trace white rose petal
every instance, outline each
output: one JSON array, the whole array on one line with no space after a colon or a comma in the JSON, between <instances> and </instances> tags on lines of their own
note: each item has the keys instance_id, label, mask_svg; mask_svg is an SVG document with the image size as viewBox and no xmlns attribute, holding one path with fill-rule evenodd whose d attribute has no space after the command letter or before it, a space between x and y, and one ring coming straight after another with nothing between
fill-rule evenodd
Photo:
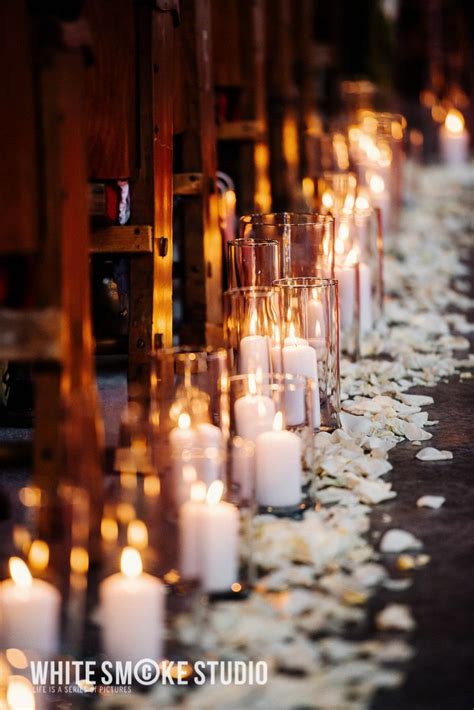
<instances>
[{"instance_id":1,"label":"white rose petal","mask_svg":"<svg viewBox=\"0 0 474 710\"><path fill-rule=\"evenodd\" d=\"M417 452L416 458L422 461L432 461L449 460L453 459L453 453L449 451L443 450L439 450L433 447L426 447Z\"/></svg>"},{"instance_id":2,"label":"white rose petal","mask_svg":"<svg viewBox=\"0 0 474 710\"><path fill-rule=\"evenodd\" d=\"M446 499L442 496L437 496L428 495L420 497L417 501L417 507L426 507L435 509L439 509L444 503Z\"/></svg>"},{"instance_id":3,"label":"white rose petal","mask_svg":"<svg viewBox=\"0 0 474 710\"><path fill-rule=\"evenodd\" d=\"M380 548L381 552L396 553L412 549L419 549L422 547L422 543L415 536L408 532L401 529L393 528L385 533L381 541Z\"/></svg>"}]
</instances>

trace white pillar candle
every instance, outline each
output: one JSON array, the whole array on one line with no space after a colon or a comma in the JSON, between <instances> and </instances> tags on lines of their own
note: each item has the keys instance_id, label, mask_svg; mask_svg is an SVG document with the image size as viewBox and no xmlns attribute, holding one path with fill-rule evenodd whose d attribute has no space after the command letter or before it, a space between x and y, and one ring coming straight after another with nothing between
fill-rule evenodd
<instances>
[{"instance_id":1,"label":"white pillar candle","mask_svg":"<svg viewBox=\"0 0 474 710\"><path fill-rule=\"evenodd\" d=\"M273 373L281 373L281 348L280 344L276 344L271 347L271 359L272 369Z\"/></svg>"},{"instance_id":2,"label":"white pillar candle","mask_svg":"<svg viewBox=\"0 0 474 710\"><path fill-rule=\"evenodd\" d=\"M250 504L254 502L255 494L255 463L252 448L252 455L249 454L249 448L250 444L241 440L240 437L235 437L233 442L231 466L232 466L232 483L238 485L239 503L243 503Z\"/></svg>"},{"instance_id":3,"label":"white pillar candle","mask_svg":"<svg viewBox=\"0 0 474 710\"><path fill-rule=\"evenodd\" d=\"M351 264L351 254L349 254L345 264L341 266L336 266L335 274L339 284L340 327L342 332L347 334L353 326L356 309L356 272L357 266ZM368 334L373 328L372 286L370 268L367 264L360 262L358 267L359 269L359 327L360 335Z\"/></svg>"},{"instance_id":4,"label":"white pillar candle","mask_svg":"<svg viewBox=\"0 0 474 710\"><path fill-rule=\"evenodd\" d=\"M210 487L200 513L200 540L201 580L203 589L208 592L221 592L230 590L233 584L238 582L239 545L239 510L233 505L221 500L223 489L222 481L214 481Z\"/></svg>"},{"instance_id":5,"label":"white pillar candle","mask_svg":"<svg viewBox=\"0 0 474 710\"><path fill-rule=\"evenodd\" d=\"M469 135L464 126L464 119L461 113L455 109L451 109L446 116L445 123L439 128L439 136L441 156L443 162L449 165L458 165L467 162L469 151Z\"/></svg>"},{"instance_id":6,"label":"white pillar candle","mask_svg":"<svg viewBox=\"0 0 474 710\"><path fill-rule=\"evenodd\" d=\"M194 580L199 578L200 574L200 543L199 539L200 527L200 517L201 511L206 495L206 487L205 483L201 481L197 481L191 486L190 499L181 505L179 513L179 548L180 570L181 576L187 580Z\"/></svg>"},{"instance_id":7,"label":"white pillar candle","mask_svg":"<svg viewBox=\"0 0 474 710\"><path fill-rule=\"evenodd\" d=\"M347 334L352 328L354 321L356 305L356 276L355 265L350 265L344 264L335 266L335 276L338 282L340 321L340 327L342 332Z\"/></svg>"},{"instance_id":8,"label":"white pillar candle","mask_svg":"<svg viewBox=\"0 0 474 710\"><path fill-rule=\"evenodd\" d=\"M125 547L121 557L121 572L108 577L100 585L99 591L103 645L105 654L112 661L131 661L133 665L143 658L159 660L163 657L164 620L165 612L165 587L159 579L143 572L140 554L135 548Z\"/></svg>"},{"instance_id":9,"label":"white pillar candle","mask_svg":"<svg viewBox=\"0 0 474 710\"><path fill-rule=\"evenodd\" d=\"M197 436L197 445L202 448L210 447L208 446L219 448L222 444L222 433L220 428L208 422L201 422L196 426Z\"/></svg>"},{"instance_id":10,"label":"white pillar candle","mask_svg":"<svg viewBox=\"0 0 474 710\"><path fill-rule=\"evenodd\" d=\"M241 374L254 373L258 370L264 373L268 373L270 369L269 366L269 342L267 336L257 335L249 335L242 338L239 344L239 371Z\"/></svg>"},{"instance_id":11,"label":"white pillar candle","mask_svg":"<svg viewBox=\"0 0 474 710\"><path fill-rule=\"evenodd\" d=\"M11 579L6 580L0 584L0 598L1 640L5 648L13 647L25 650L33 650L48 656L54 655L58 650L60 607L60 593L55 587L46 581L32 578L30 571L24 561L17 557L11 557L9 563Z\"/></svg>"},{"instance_id":12,"label":"white pillar candle","mask_svg":"<svg viewBox=\"0 0 474 710\"><path fill-rule=\"evenodd\" d=\"M169 436L170 447L173 458L173 486L175 498L178 504L189 498L190 486L195 478L189 472L196 474L194 467L183 463L183 452L187 450L190 451L197 446L197 433L195 429L191 427L191 419L188 413L184 412L179 415L178 422L178 426L172 429Z\"/></svg>"},{"instance_id":13,"label":"white pillar candle","mask_svg":"<svg viewBox=\"0 0 474 710\"><path fill-rule=\"evenodd\" d=\"M179 415L178 422L178 426L172 429L169 436L169 440L172 452L173 455L178 456L186 449L190 449L197 445L197 435L195 429L191 428L191 419L188 413L184 412Z\"/></svg>"},{"instance_id":14,"label":"white pillar candle","mask_svg":"<svg viewBox=\"0 0 474 710\"><path fill-rule=\"evenodd\" d=\"M254 441L261 432L271 429L275 413L275 406L273 401L270 397L261 394L257 394L256 381L254 377L249 376L248 383L249 393L236 400L234 407L234 411L237 435L243 438Z\"/></svg>"},{"instance_id":15,"label":"white pillar candle","mask_svg":"<svg viewBox=\"0 0 474 710\"><path fill-rule=\"evenodd\" d=\"M285 374L302 375L312 380L314 385L313 392L313 427L320 428L320 408L318 375L316 350L308 344L306 340L302 339L292 341L291 339L285 339L285 345L283 348L283 365ZM293 392L290 391L286 393L286 398L287 410L286 414L287 424L292 425L301 424L304 420L304 400L305 394L304 389Z\"/></svg>"},{"instance_id":16,"label":"white pillar candle","mask_svg":"<svg viewBox=\"0 0 474 710\"><path fill-rule=\"evenodd\" d=\"M360 310L360 334L365 335L371 332L373 326L372 305L372 289L370 267L366 264L362 262L359 265L359 288Z\"/></svg>"},{"instance_id":17,"label":"white pillar candle","mask_svg":"<svg viewBox=\"0 0 474 710\"><path fill-rule=\"evenodd\" d=\"M208 486L220 476L221 462L222 433L219 427L207 422L204 422L197 425L196 430L197 437L196 442L198 447L204 451L205 455L201 460L198 468L198 477Z\"/></svg>"},{"instance_id":18,"label":"white pillar candle","mask_svg":"<svg viewBox=\"0 0 474 710\"><path fill-rule=\"evenodd\" d=\"M273 430L262 433L256 438L256 496L259 504L268 507L284 507L298 505L301 500L302 469L301 464L302 447L300 438L294 433L282 430L283 423L281 411L276 413Z\"/></svg>"}]
</instances>

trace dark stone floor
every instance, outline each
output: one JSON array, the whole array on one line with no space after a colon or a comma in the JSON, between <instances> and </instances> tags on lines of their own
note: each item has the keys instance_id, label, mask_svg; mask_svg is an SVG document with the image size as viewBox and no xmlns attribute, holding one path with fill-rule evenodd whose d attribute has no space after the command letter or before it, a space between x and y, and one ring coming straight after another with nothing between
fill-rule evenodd
<instances>
[{"instance_id":1,"label":"dark stone floor","mask_svg":"<svg viewBox=\"0 0 474 710\"><path fill-rule=\"evenodd\" d=\"M405 592L382 590L373 601L374 607L379 608L390 602L407 603L411 608L418 627L411 638L417 654L409 665L405 685L397 691L379 693L373 705L374 710L470 710L474 707L474 404L474 380L461 381L456 377L446 384L440 383L435 390L418 388L411 392L435 395L435 404L429 407L430 419L439 419L440 423L431 429L434 438L427 443L438 448L453 451L453 461L421 462L414 458L418 447L403 442L389 453L394 467L391 477L398 498L377 507L372 517L374 531L384 531L392 527L399 527L412 533L424 542L424 551L432 557L428 566L404 574L413 578L413 585ZM424 494L442 495L447 499L440 510L416 508L416 500ZM383 523L382 516L388 513L392 518L391 523Z\"/></svg>"}]
</instances>

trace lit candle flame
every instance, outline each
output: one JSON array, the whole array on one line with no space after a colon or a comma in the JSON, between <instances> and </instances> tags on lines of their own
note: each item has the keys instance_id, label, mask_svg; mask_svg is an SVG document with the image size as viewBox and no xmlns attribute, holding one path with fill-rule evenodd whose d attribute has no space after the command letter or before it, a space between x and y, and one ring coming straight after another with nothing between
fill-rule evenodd
<instances>
[{"instance_id":1,"label":"lit candle flame","mask_svg":"<svg viewBox=\"0 0 474 710\"><path fill-rule=\"evenodd\" d=\"M48 567L49 561L49 546L45 541L37 539L33 541L28 554L28 562L31 567L38 571L43 571Z\"/></svg>"},{"instance_id":2,"label":"lit candle flame","mask_svg":"<svg viewBox=\"0 0 474 710\"><path fill-rule=\"evenodd\" d=\"M344 254L345 249L343 240L341 240L338 236L335 241L335 250L336 254L340 255Z\"/></svg>"},{"instance_id":3,"label":"lit candle flame","mask_svg":"<svg viewBox=\"0 0 474 710\"><path fill-rule=\"evenodd\" d=\"M374 174L370 179L370 183L369 183L371 191L376 194L380 194L384 191L385 187L385 183L383 179L380 175Z\"/></svg>"},{"instance_id":4,"label":"lit candle flame","mask_svg":"<svg viewBox=\"0 0 474 710\"><path fill-rule=\"evenodd\" d=\"M343 212L347 214L351 213L354 207L355 202L355 198L353 194L347 194L344 201Z\"/></svg>"},{"instance_id":5,"label":"lit candle flame","mask_svg":"<svg viewBox=\"0 0 474 710\"><path fill-rule=\"evenodd\" d=\"M206 484L202 481L197 481L191 485L190 498L193 502L203 502L206 498Z\"/></svg>"},{"instance_id":6,"label":"lit candle flame","mask_svg":"<svg viewBox=\"0 0 474 710\"><path fill-rule=\"evenodd\" d=\"M9 569L10 575L14 583L19 587L25 589L31 587L32 583L32 576L25 562L20 557L11 557L9 560Z\"/></svg>"},{"instance_id":7,"label":"lit candle flame","mask_svg":"<svg viewBox=\"0 0 474 710\"><path fill-rule=\"evenodd\" d=\"M185 482L190 483L197 479L197 473L195 467L191 464L184 464L182 471L182 477Z\"/></svg>"},{"instance_id":8,"label":"lit candle flame","mask_svg":"<svg viewBox=\"0 0 474 710\"><path fill-rule=\"evenodd\" d=\"M276 431L282 431L283 429L283 415L281 411L277 411L274 418L273 423L273 430Z\"/></svg>"},{"instance_id":9,"label":"lit candle flame","mask_svg":"<svg viewBox=\"0 0 474 710\"><path fill-rule=\"evenodd\" d=\"M222 497L224 486L222 480L214 480L211 484L207 492L206 500L208 504L213 505L219 503Z\"/></svg>"},{"instance_id":10,"label":"lit candle flame","mask_svg":"<svg viewBox=\"0 0 474 710\"><path fill-rule=\"evenodd\" d=\"M460 112L455 109L450 109L446 117L445 122L445 126L447 131L451 133L457 134L462 133L464 126L464 117Z\"/></svg>"},{"instance_id":11,"label":"lit candle flame","mask_svg":"<svg viewBox=\"0 0 474 710\"><path fill-rule=\"evenodd\" d=\"M370 205L369 201L366 196L361 194L356 199L355 206L357 211L364 211L369 209Z\"/></svg>"},{"instance_id":12,"label":"lit candle flame","mask_svg":"<svg viewBox=\"0 0 474 710\"><path fill-rule=\"evenodd\" d=\"M343 241L347 240L349 236L349 226L346 221L339 224L338 233L338 238Z\"/></svg>"},{"instance_id":13,"label":"lit candle flame","mask_svg":"<svg viewBox=\"0 0 474 710\"><path fill-rule=\"evenodd\" d=\"M138 549L145 549L148 545L148 532L146 524L141 520L137 519L130 522L127 529L127 541L129 546L132 546Z\"/></svg>"},{"instance_id":14,"label":"lit candle flame","mask_svg":"<svg viewBox=\"0 0 474 710\"><path fill-rule=\"evenodd\" d=\"M139 551L132 547L128 546L123 549L121 556L120 568L123 575L128 578L135 578L141 575L143 569L141 557Z\"/></svg>"},{"instance_id":15,"label":"lit candle flame","mask_svg":"<svg viewBox=\"0 0 474 710\"><path fill-rule=\"evenodd\" d=\"M188 413L184 412L179 415L178 421L178 425L179 429L186 430L190 429L191 425L191 419Z\"/></svg>"},{"instance_id":16,"label":"lit candle flame","mask_svg":"<svg viewBox=\"0 0 474 710\"><path fill-rule=\"evenodd\" d=\"M359 254L358 256L358 251L356 247L355 247L351 249L351 250L348 254L345 262L347 266L353 266L358 262Z\"/></svg>"},{"instance_id":17,"label":"lit candle flame","mask_svg":"<svg viewBox=\"0 0 474 710\"><path fill-rule=\"evenodd\" d=\"M289 338L292 342L293 340L293 345L296 346L297 344L296 336L295 331L295 327L293 322L291 322L289 326Z\"/></svg>"},{"instance_id":18,"label":"lit candle flame","mask_svg":"<svg viewBox=\"0 0 474 710\"><path fill-rule=\"evenodd\" d=\"M332 196L329 191L325 191L322 196L322 203L325 208L330 209L333 207L334 201Z\"/></svg>"},{"instance_id":19,"label":"lit candle flame","mask_svg":"<svg viewBox=\"0 0 474 710\"><path fill-rule=\"evenodd\" d=\"M248 377L248 390L251 395L255 395L257 393L256 380L255 376L253 374L249 374Z\"/></svg>"},{"instance_id":20,"label":"lit candle flame","mask_svg":"<svg viewBox=\"0 0 474 710\"><path fill-rule=\"evenodd\" d=\"M35 710L35 699L33 686L27 678L17 675L13 675L8 678L7 693L6 695L7 707L13 710L17 709L26 710Z\"/></svg>"},{"instance_id":21,"label":"lit candle flame","mask_svg":"<svg viewBox=\"0 0 474 710\"><path fill-rule=\"evenodd\" d=\"M118 525L116 520L112 518L107 517L103 517L101 521L101 533L102 537L106 542L111 543L117 540L118 536Z\"/></svg>"}]
</instances>

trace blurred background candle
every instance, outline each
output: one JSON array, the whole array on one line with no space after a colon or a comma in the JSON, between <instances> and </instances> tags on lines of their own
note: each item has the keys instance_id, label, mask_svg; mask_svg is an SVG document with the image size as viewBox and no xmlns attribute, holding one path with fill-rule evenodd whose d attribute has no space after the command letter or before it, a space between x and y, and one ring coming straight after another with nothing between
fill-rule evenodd
<instances>
[{"instance_id":1,"label":"blurred background candle","mask_svg":"<svg viewBox=\"0 0 474 710\"><path fill-rule=\"evenodd\" d=\"M16 556L9 559L9 569L11 577L0 584L0 616L2 621L1 634L4 647L13 647L27 650L31 649L50 656L58 651L60 603L60 593L55 587L46 581L32 578L31 574L25 562Z\"/></svg>"},{"instance_id":2,"label":"blurred background candle","mask_svg":"<svg viewBox=\"0 0 474 710\"><path fill-rule=\"evenodd\" d=\"M443 162L449 165L458 165L467 162L469 150L469 135L465 127L463 115L455 109L450 109L447 115L444 123L439 130L439 136L441 156Z\"/></svg>"},{"instance_id":3,"label":"blurred background candle","mask_svg":"<svg viewBox=\"0 0 474 710\"><path fill-rule=\"evenodd\" d=\"M159 579L142 571L142 561L139 551L131 547L125 547L121 556L121 571L105 579L100 585L99 593L100 597L101 619L104 651L110 660L135 663L144 658L161 659L163 654L165 595L165 587Z\"/></svg>"},{"instance_id":4,"label":"blurred background candle","mask_svg":"<svg viewBox=\"0 0 474 710\"><path fill-rule=\"evenodd\" d=\"M373 327L372 302L372 290L371 275L369 266L360 261L358 266L359 272L359 307L360 335L369 334Z\"/></svg>"},{"instance_id":5,"label":"blurred background candle","mask_svg":"<svg viewBox=\"0 0 474 710\"><path fill-rule=\"evenodd\" d=\"M278 508L295 506L299 504L301 500L302 467L301 462L302 446L300 438L294 433L283 429L283 417L281 412L276 412L272 430L259 435L256 440L256 491L257 501L261 506Z\"/></svg>"},{"instance_id":6,"label":"blurred background candle","mask_svg":"<svg viewBox=\"0 0 474 710\"><path fill-rule=\"evenodd\" d=\"M178 418L178 426L171 430L169 437L171 449L174 455L179 455L183 450L191 448L196 445L196 431L191 426L191 418L189 414L183 411Z\"/></svg>"},{"instance_id":7,"label":"blurred background candle","mask_svg":"<svg viewBox=\"0 0 474 710\"><path fill-rule=\"evenodd\" d=\"M391 207L390 195L386 187L385 180L380 174L376 173L370 177L369 186L372 204L380 209L382 216L382 222L384 230L388 230L390 224L391 213L390 215Z\"/></svg>"}]
</instances>

